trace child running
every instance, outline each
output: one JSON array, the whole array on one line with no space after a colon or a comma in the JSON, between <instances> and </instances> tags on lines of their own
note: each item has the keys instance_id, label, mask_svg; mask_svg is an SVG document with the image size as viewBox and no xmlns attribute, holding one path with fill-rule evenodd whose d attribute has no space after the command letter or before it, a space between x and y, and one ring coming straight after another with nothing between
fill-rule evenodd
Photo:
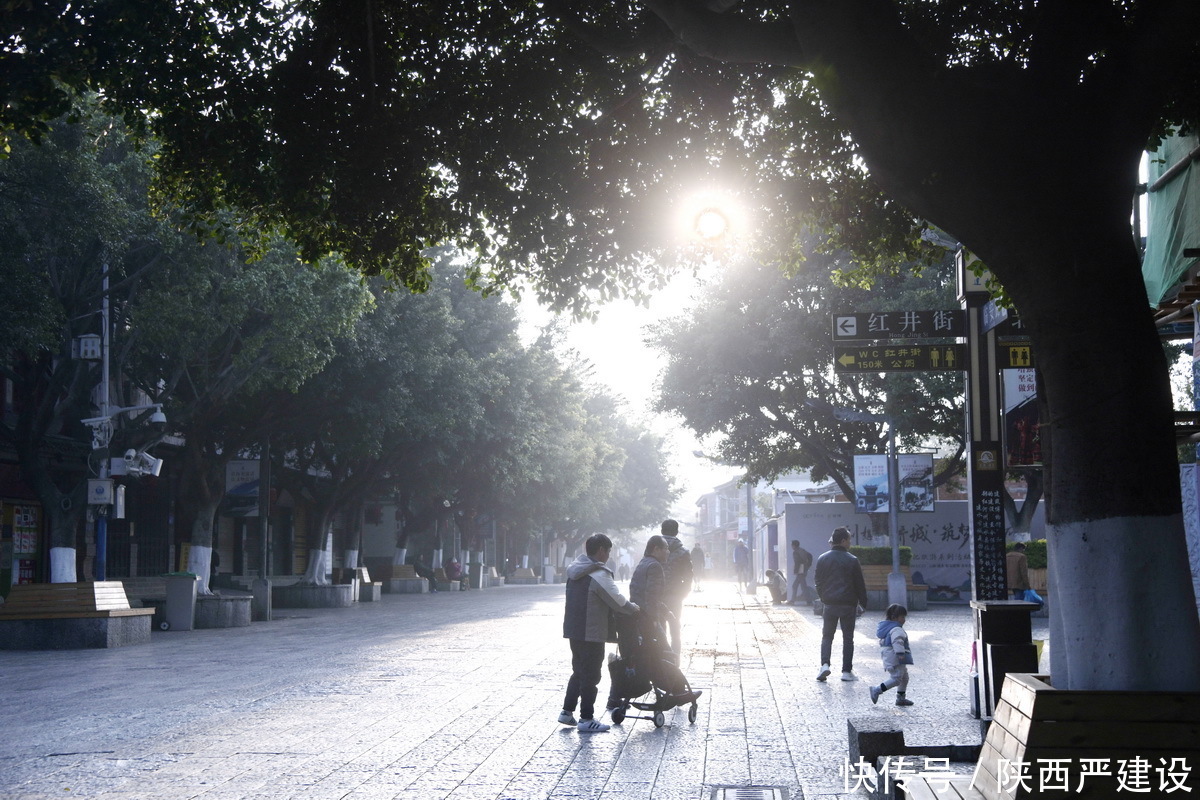
<instances>
[{"instance_id":1,"label":"child running","mask_svg":"<svg viewBox=\"0 0 1200 800\"><path fill-rule=\"evenodd\" d=\"M892 604L886 609L885 619L879 622L876 634L879 639L883 666L891 677L877 686L869 687L872 703L876 704L881 694L894 687L899 688L895 706L912 706L913 702L906 697L906 689L908 682L907 665L913 663L907 632L903 628L907 615L907 608L898 604Z\"/></svg>"}]
</instances>

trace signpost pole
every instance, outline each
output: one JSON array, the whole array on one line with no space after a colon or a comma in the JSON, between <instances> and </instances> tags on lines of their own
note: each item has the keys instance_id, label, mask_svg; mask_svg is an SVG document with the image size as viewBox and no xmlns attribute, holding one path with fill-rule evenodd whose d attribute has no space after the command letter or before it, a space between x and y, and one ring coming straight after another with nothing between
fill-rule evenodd
<instances>
[{"instance_id":1,"label":"signpost pole","mask_svg":"<svg viewBox=\"0 0 1200 800\"><path fill-rule=\"evenodd\" d=\"M888 596L889 604L907 605L907 587L905 578L900 569L898 511L900 494L898 460L896 450L896 431L894 418L888 416L885 421L888 426L888 479L889 489L888 506L889 534L892 553L892 571L888 577Z\"/></svg>"}]
</instances>

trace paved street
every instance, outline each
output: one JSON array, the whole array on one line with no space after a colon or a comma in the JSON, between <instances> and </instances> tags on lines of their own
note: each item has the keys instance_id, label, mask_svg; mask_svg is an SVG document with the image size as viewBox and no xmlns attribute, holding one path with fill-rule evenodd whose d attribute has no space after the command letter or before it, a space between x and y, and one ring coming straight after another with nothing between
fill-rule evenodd
<instances>
[{"instance_id":1,"label":"paved street","mask_svg":"<svg viewBox=\"0 0 1200 800\"><path fill-rule=\"evenodd\" d=\"M849 715L901 718L910 744L977 743L979 724L966 713L971 621L967 607L943 607L911 614L907 626L917 660L908 692L914 707L897 709L888 695L872 707L866 686L883 678L873 634L880 612L868 612L860 622L856 668L863 681L817 683L820 623L807 607L771 606L763 588L757 597L738 594L730 583L708 583L690 598L684 614L684 670L694 686L705 690L696 724L688 724L685 708L668 713L665 728L634 719L601 734L580 734L555 722L569 670L569 649L561 634L563 586L505 587L472 592L384 596L383 602L333 610L276 610L276 620L247 628L154 634L150 645L100 651L0 652L0 695L5 699L0 740L0 799L9 800L80 797L132 800L304 798L362 800L601 798L708 799L716 787L780 787L792 800L841 797ZM1035 620L1035 636L1044 635L1044 620Z\"/></svg>"}]
</instances>

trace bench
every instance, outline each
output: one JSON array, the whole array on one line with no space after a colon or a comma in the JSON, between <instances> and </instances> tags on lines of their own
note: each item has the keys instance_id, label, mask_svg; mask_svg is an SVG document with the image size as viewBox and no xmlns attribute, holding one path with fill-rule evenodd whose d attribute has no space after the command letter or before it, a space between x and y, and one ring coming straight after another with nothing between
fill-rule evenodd
<instances>
[{"instance_id":1,"label":"bench","mask_svg":"<svg viewBox=\"0 0 1200 800\"><path fill-rule=\"evenodd\" d=\"M948 793L944 781L912 779L905 782L904 795L914 799L1019 800L1036 797L1136 797L1121 779L1137 778L1136 771L1121 773L1121 764L1134 764L1141 758L1148 764L1149 788L1143 796L1154 796L1164 764L1196 764L1200 754L1200 692L1093 691L1057 690L1051 685L1049 676L1008 672L1000 700L971 778L950 780ZM1196 790L1198 778L1191 772L1183 783ZM1044 775L1041 767L1061 765L1061 770ZM1026 764L1025 781L1017 780L1021 764Z\"/></svg>"},{"instance_id":2,"label":"bench","mask_svg":"<svg viewBox=\"0 0 1200 800\"><path fill-rule=\"evenodd\" d=\"M22 584L14 585L0 611L0 649L59 649L102 648L147 643L150 639L150 624L155 608L131 608L121 581Z\"/></svg>"},{"instance_id":3,"label":"bench","mask_svg":"<svg viewBox=\"0 0 1200 800\"><path fill-rule=\"evenodd\" d=\"M868 610L884 610L888 605L888 576L892 570L891 565L861 565L868 594ZM903 564L900 569L905 578L907 594L906 608L910 611L928 609L928 585L913 584L911 578L911 568Z\"/></svg>"}]
</instances>

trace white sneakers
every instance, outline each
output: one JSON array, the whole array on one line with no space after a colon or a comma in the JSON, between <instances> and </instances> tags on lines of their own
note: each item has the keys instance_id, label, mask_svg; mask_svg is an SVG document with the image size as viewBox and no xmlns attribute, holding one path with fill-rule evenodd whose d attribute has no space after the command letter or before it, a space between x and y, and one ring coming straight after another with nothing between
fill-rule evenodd
<instances>
[{"instance_id":1,"label":"white sneakers","mask_svg":"<svg viewBox=\"0 0 1200 800\"><path fill-rule=\"evenodd\" d=\"M878 685L873 685L869 688L871 700L872 704L877 704L880 695L882 691Z\"/></svg>"},{"instance_id":2,"label":"white sneakers","mask_svg":"<svg viewBox=\"0 0 1200 800\"><path fill-rule=\"evenodd\" d=\"M601 723L594 719L580 720L577 725L577 731L581 733L602 732L609 730L610 726L606 724Z\"/></svg>"},{"instance_id":3,"label":"white sneakers","mask_svg":"<svg viewBox=\"0 0 1200 800\"><path fill-rule=\"evenodd\" d=\"M575 726L577 723L573 713L563 710L558 717L558 722L563 725L568 726Z\"/></svg>"},{"instance_id":4,"label":"white sneakers","mask_svg":"<svg viewBox=\"0 0 1200 800\"><path fill-rule=\"evenodd\" d=\"M830 665L826 664L823 664L820 669L817 676L816 680L819 681L824 682L831 673Z\"/></svg>"},{"instance_id":5,"label":"white sneakers","mask_svg":"<svg viewBox=\"0 0 1200 800\"><path fill-rule=\"evenodd\" d=\"M843 672L841 676L841 681L856 681L858 680L857 676L850 672Z\"/></svg>"}]
</instances>

